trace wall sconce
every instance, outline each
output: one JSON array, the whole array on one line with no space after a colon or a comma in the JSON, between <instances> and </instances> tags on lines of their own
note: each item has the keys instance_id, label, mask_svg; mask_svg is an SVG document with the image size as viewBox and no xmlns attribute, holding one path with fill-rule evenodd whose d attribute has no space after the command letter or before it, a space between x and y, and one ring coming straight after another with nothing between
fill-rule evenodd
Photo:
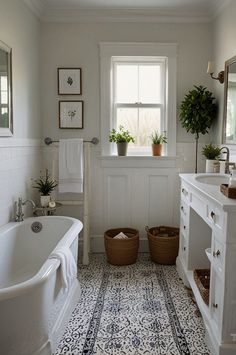
<instances>
[{"instance_id":1,"label":"wall sconce","mask_svg":"<svg viewBox=\"0 0 236 355\"><path fill-rule=\"evenodd\" d=\"M222 85L224 82L224 71L220 71L218 74L218 77L214 77L213 75L214 71L214 62L210 61L208 62L207 73L210 74L211 78L216 80L220 80L219 81Z\"/></svg>"}]
</instances>

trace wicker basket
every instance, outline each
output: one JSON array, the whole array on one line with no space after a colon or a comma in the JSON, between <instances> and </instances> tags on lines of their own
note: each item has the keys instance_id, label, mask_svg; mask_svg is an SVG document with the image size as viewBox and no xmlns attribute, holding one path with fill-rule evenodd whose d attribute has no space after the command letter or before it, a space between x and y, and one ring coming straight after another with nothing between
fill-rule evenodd
<instances>
[{"instance_id":1,"label":"wicker basket","mask_svg":"<svg viewBox=\"0 0 236 355\"><path fill-rule=\"evenodd\" d=\"M104 234L105 248L107 256L107 260L110 264L115 265L127 265L135 263L137 259L138 250L139 246L139 234L138 230L130 228L118 228L114 229L107 230ZM115 236L120 233L121 232L128 236L128 239L114 239Z\"/></svg>"},{"instance_id":2,"label":"wicker basket","mask_svg":"<svg viewBox=\"0 0 236 355\"><path fill-rule=\"evenodd\" d=\"M204 301L208 306L209 304L209 297L210 279L210 269L195 269L193 273L195 282Z\"/></svg>"},{"instance_id":3,"label":"wicker basket","mask_svg":"<svg viewBox=\"0 0 236 355\"><path fill-rule=\"evenodd\" d=\"M148 237L151 260L157 263L170 265L175 264L178 253L179 243L179 228L170 227L164 226L155 227L151 228L146 227L146 231Z\"/></svg>"}]
</instances>

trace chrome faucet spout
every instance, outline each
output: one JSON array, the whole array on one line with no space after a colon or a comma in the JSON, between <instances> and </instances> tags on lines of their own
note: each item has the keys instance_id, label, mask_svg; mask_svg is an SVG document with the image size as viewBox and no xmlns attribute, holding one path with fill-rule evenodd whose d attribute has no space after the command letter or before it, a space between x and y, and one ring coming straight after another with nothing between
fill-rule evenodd
<instances>
[{"instance_id":1,"label":"chrome faucet spout","mask_svg":"<svg viewBox=\"0 0 236 355\"><path fill-rule=\"evenodd\" d=\"M33 210L35 210L36 206L35 202L33 200L29 199L25 200L23 203L22 201L22 205L27 205L25 204L30 203L32 206Z\"/></svg>"},{"instance_id":2,"label":"chrome faucet spout","mask_svg":"<svg viewBox=\"0 0 236 355\"><path fill-rule=\"evenodd\" d=\"M222 152L222 154L226 154L226 156L225 163L226 161L225 168L225 173L227 173L228 175L229 171L229 160L230 152L228 147L226 146L224 146L220 148L220 152L221 151L224 149L226 151Z\"/></svg>"}]
</instances>

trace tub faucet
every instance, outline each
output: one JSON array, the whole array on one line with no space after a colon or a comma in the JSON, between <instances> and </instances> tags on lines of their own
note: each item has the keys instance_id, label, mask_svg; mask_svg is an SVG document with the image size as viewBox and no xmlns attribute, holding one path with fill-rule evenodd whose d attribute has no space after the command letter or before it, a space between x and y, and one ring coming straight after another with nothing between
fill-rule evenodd
<instances>
[{"instance_id":1,"label":"tub faucet","mask_svg":"<svg viewBox=\"0 0 236 355\"><path fill-rule=\"evenodd\" d=\"M221 148L220 149L221 152L224 148L225 150L225 151L221 153L226 154L226 156L225 163L226 161L225 168L225 173L228 174L229 174L229 154L230 156L229 148L225 146Z\"/></svg>"},{"instance_id":2,"label":"tub faucet","mask_svg":"<svg viewBox=\"0 0 236 355\"><path fill-rule=\"evenodd\" d=\"M18 202L16 202L16 213L15 220L16 222L20 222L24 220L23 218L24 216L22 208L22 206L27 205L25 204L29 203L32 205L33 209L33 211L36 207L36 206L33 200L30 200L28 199L24 201L22 201L22 198L18 198Z\"/></svg>"}]
</instances>

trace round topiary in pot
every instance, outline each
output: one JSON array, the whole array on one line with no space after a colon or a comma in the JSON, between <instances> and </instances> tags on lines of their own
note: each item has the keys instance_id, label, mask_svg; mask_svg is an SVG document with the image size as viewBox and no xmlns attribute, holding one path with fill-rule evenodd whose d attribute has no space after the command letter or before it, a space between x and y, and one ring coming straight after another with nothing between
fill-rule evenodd
<instances>
[{"instance_id":1,"label":"round topiary in pot","mask_svg":"<svg viewBox=\"0 0 236 355\"><path fill-rule=\"evenodd\" d=\"M185 96L180 108L180 120L183 127L189 132L195 135L196 146L195 149L195 173L197 173L197 161L198 145L199 135L202 134L204 135L209 132L209 130L216 116L217 108L215 103L215 99L210 91L207 90L206 87L200 86L194 86L194 89L189 91Z\"/></svg>"}]
</instances>

